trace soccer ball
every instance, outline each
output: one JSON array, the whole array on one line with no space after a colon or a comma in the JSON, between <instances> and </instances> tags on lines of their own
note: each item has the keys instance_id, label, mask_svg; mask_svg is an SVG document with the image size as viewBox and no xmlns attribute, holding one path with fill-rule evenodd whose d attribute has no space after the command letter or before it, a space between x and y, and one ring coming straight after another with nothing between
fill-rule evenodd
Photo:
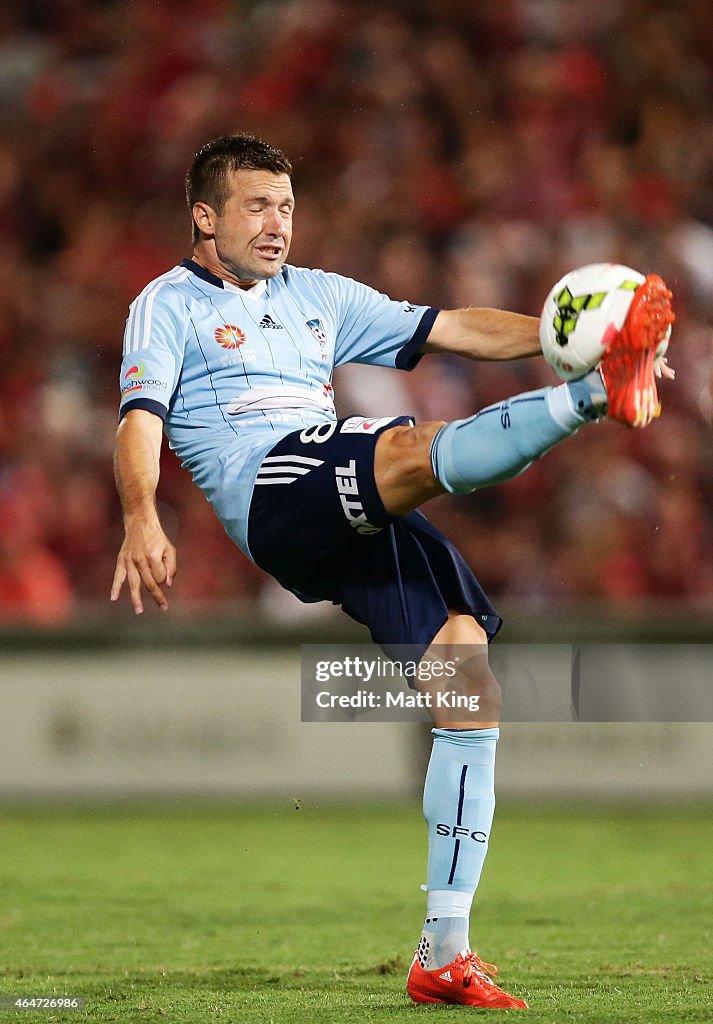
<instances>
[{"instance_id":1,"label":"soccer ball","mask_svg":"<svg viewBox=\"0 0 713 1024\"><path fill-rule=\"evenodd\" d=\"M600 362L606 350L624 323L636 290L645 280L645 276L624 265L600 263L585 266L569 272L555 284L546 298L539 324L539 336L544 357L561 379L568 381L581 377Z\"/></svg>"}]
</instances>

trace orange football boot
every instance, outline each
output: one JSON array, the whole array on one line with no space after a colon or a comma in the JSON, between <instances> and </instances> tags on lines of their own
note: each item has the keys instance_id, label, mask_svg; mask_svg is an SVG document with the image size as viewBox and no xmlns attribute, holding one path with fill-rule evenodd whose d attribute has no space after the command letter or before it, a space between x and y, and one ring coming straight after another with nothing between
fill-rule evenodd
<instances>
[{"instance_id":1,"label":"orange football boot","mask_svg":"<svg viewBox=\"0 0 713 1024\"><path fill-rule=\"evenodd\" d=\"M658 398L654 366L658 347L667 341L674 318L671 303L672 293L658 275L653 274L646 277L645 281L637 287L625 321L620 331L615 332L599 366L608 396L608 417L637 428L644 427L661 414L661 406Z\"/></svg>"},{"instance_id":2,"label":"orange football boot","mask_svg":"<svg viewBox=\"0 0 713 1024\"><path fill-rule=\"evenodd\" d=\"M466 951L459 954L454 961L437 970L429 971L422 969L416 953L410 968L407 981L407 992L415 1003L437 1003L456 1004L487 1008L518 1009L528 1009L528 1003L510 995L497 986L492 978L497 975L497 967L482 961L475 953Z\"/></svg>"}]
</instances>

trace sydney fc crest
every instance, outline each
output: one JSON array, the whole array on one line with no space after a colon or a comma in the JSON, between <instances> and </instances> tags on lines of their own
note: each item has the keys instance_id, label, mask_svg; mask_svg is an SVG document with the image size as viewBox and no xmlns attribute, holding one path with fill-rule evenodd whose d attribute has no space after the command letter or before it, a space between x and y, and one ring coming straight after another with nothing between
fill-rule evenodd
<instances>
[{"instance_id":1,"label":"sydney fc crest","mask_svg":"<svg viewBox=\"0 0 713 1024\"><path fill-rule=\"evenodd\" d=\"M321 319L316 318L306 321L306 325L321 345L327 345L327 337L325 329Z\"/></svg>"}]
</instances>

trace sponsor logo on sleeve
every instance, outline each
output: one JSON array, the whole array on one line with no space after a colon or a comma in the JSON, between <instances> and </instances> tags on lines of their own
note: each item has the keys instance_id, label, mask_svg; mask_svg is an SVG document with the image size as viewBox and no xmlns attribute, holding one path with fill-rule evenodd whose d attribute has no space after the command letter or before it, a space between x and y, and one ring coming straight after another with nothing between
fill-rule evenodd
<instances>
[{"instance_id":1,"label":"sponsor logo on sleeve","mask_svg":"<svg viewBox=\"0 0 713 1024\"><path fill-rule=\"evenodd\" d=\"M161 391L167 390L167 385L165 381L160 380L144 376L145 372L145 366L142 361L130 367L124 375L124 383L121 387L121 393L122 397L145 388Z\"/></svg>"},{"instance_id":2,"label":"sponsor logo on sleeve","mask_svg":"<svg viewBox=\"0 0 713 1024\"><path fill-rule=\"evenodd\" d=\"M135 380L143 376L145 369L144 363L141 362L128 369L125 375L125 380Z\"/></svg>"}]
</instances>

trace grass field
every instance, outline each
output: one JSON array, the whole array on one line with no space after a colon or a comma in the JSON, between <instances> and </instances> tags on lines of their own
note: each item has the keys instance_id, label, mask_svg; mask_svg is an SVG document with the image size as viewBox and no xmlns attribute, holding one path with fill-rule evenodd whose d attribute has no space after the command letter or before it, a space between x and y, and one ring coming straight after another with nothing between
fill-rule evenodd
<instances>
[{"instance_id":1,"label":"grass field","mask_svg":"<svg viewBox=\"0 0 713 1024\"><path fill-rule=\"evenodd\" d=\"M420 930L424 898L418 887L425 877L424 829L418 808L343 808L287 805L262 810L181 808L54 810L0 810L0 993L84 996L86 1010L24 1014L24 1021L120 1021L251 1022L288 1024L431 1021L455 1014L507 1012L412 1006L404 991L405 971ZM530 1001L530 1022L668 1022L713 1020L713 835L710 810L544 809L500 806L474 917L473 943L485 959L499 963L503 987ZM8 1010L0 1019L18 1019L19 1013Z\"/></svg>"}]
</instances>

